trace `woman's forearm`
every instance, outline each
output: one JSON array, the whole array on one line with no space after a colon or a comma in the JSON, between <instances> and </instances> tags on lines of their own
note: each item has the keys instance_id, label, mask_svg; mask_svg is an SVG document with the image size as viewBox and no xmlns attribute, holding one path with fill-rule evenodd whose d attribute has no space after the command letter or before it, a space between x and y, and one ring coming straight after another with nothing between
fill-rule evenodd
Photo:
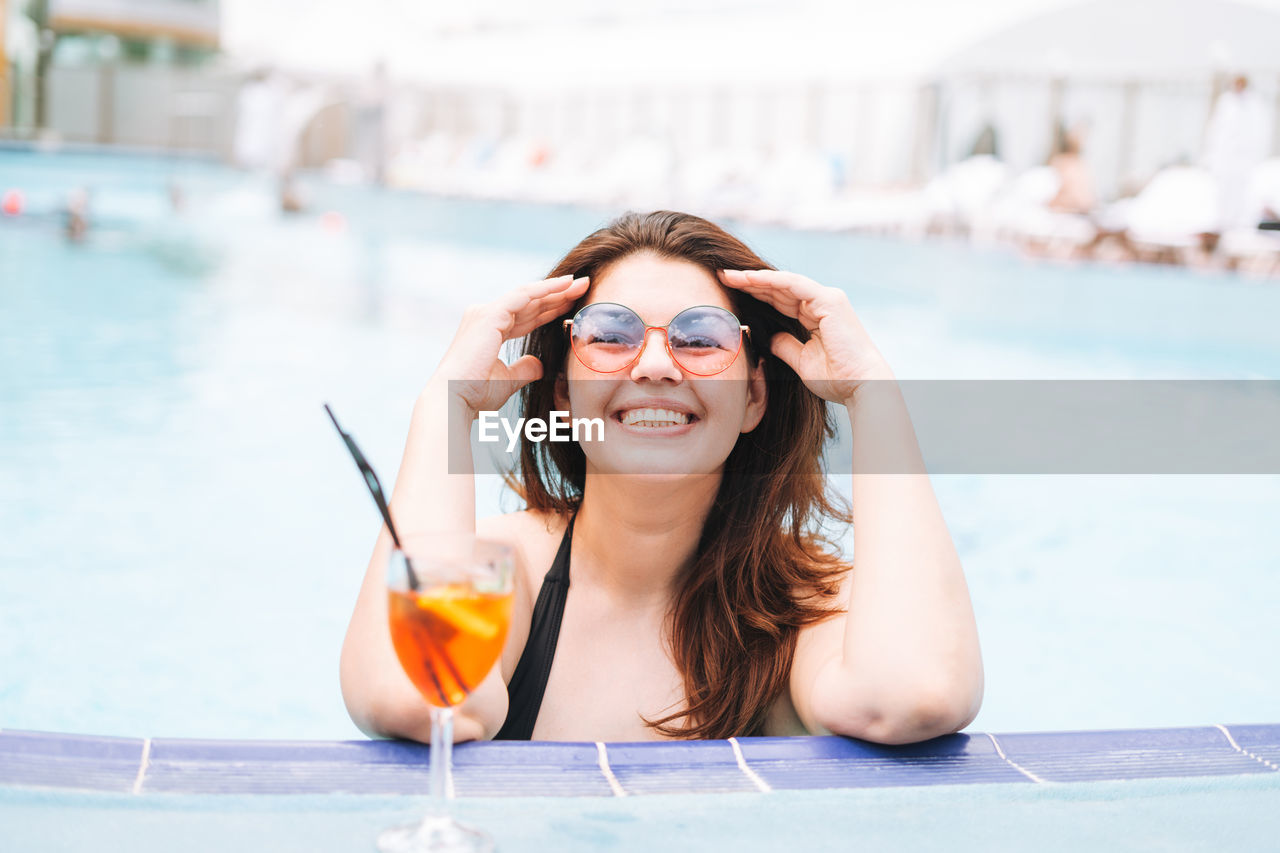
<instances>
[{"instance_id":1,"label":"woman's forearm","mask_svg":"<svg viewBox=\"0 0 1280 853\"><path fill-rule=\"evenodd\" d=\"M426 528L475 534L475 497L474 470L469 437L474 415L463 400L450 393L447 381L433 378L419 396L414 406L408 438L390 503L392 516L399 531L410 532Z\"/></svg>"},{"instance_id":2,"label":"woman's forearm","mask_svg":"<svg viewBox=\"0 0 1280 853\"><path fill-rule=\"evenodd\" d=\"M498 409L521 387L541 377L544 368L537 357L526 354L509 365L499 358L504 342L519 338L567 310L586 290L590 280L566 275L519 287L494 302L469 306L436 372L416 401L402 462L390 502L391 517L401 535L440 530L473 535L476 531L474 470L470 447L470 425L477 411ZM365 732L429 739L429 707L400 668L388 633L385 569L392 542L383 529L366 573L343 647L341 662L342 692L351 716ZM454 733L457 741L496 733L506 712L506 691L500 673L495 670L460 707Z\"/></svg>"},{"instance_id":3,"label":"woman's forearm","mask_svg":"<svg viewBox=\"0 0 1280 853\"><path fill-rule=\"evenodd\" d=\"M475 496L469 444L470 416L466 406L451 400L446 383L433 381L424 390L415 404L404 454L390 502L390 512L399 535L404 536L426 529L475 533ZM343 697L352 718L365 733L428 741L430 731L429 707L402 670L390 640L388 625L386 567L393 541L384 526L374 548L343 645L340 668ZM455 739L462 740L486 736L467 716L463 707L455 725Z\"/></svg>"},{"instance_id":4,"label":"woman's forearm","mask_svg":"<svg viewBox=\"0 0 1280 853\"><path fill-rule=\"evenodd\" d=\"M929 479L901 390L894 379L880 379L863 384L846 406L852 427L855 558L851 576L840 673L847 695L875 705L874 715L905 741L955 731L972 720L980 706L983 689L983 670L975 619L962 568Z\"/></svg>"}]
</instances>

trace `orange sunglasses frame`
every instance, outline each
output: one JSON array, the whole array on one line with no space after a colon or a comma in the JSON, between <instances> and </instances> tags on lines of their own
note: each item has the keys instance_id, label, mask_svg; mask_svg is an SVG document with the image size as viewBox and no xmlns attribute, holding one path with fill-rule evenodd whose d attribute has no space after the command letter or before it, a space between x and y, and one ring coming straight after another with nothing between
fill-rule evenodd
<instances>
[{"instance_id":1,"label":"orange sunglasses frame","mask_svg":"<svg viewBox=\"0 0 1280 853\"><path fill-rule=\"evenodd\" d=\"M590 366L578 352L573 343L572 327L577 315L573 318L564 320L562 326L565 331L570 333L570 346L579 362L593 372L605 374L617 373L632 367L641 357L647 344L649 332L656 330L662 332L665 347L671 360L684 372L697 376L713 376L727 370L737 358L742 349L743 336L750 340L750 327L744 324L738 323L740 334L738 346L733 356L722 369L708 373L700 373L687 369L671 349L668 330L670 323L665 326L653 326L645 325L642 342L635 356L626 364L612 371L602 371ZM678 313L672 322L685 312L697 308L706 307L725 311L736 319L735 315L719 306L705 305L695 305L685 309ZM617 303L593 303L593 305L616 305L629 311L639 319L638 314L628 307Z\"/></svg>"}]
</instances>

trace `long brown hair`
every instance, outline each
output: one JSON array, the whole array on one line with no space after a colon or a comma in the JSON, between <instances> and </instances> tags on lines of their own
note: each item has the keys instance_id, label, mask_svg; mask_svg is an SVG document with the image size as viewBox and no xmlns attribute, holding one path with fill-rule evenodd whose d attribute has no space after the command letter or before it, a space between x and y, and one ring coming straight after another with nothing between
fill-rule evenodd
<instances>
[{"instance_id":1,"label":"long brown hair","mask_svg":"<svg viewBox=\"0 0 1280 853\"><path fill-rule=\"evenodd\" d=\"M821 464L822 446L836 432L832 413L767 346L773 335L784 330L805 341L808 335L798 322L740 291L729 290L730 301L756 344L746 349L749 359L763 358L768 393L765 414L755 430L740 435L725 464L722 479L691 564L679 578L669 618L674 662L682 676L687 708L646 723L669 737L718 738L759 733L772 703L785 691L800 628L830 614L839 576L847 567L826 532L829 522L851 523L846 503L830 489ZM704 218L661 210L650 214L627 214L587 237L564 256L549 275L599 276L623 258L641 252L691 262L708 270L772 268L739 240ZM581 505L587 464L581 447L575 442L523 442L518 469L508 480L531 510L570 514ZM544 377L522 389L522 417L547 419L554 405L555 381L570 351L560 318L537 329L526 338L524 352L541 358Z\"/></svg>"}]
</instances>

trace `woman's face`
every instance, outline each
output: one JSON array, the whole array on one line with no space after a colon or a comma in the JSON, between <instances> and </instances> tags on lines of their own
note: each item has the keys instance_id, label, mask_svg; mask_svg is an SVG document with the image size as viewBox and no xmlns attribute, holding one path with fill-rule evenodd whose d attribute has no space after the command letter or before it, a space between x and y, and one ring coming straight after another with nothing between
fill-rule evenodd
<instances>
[{"instance_id":1,"label":"woman's face","mask_svg":"<svg viewBox=\"0 0 1280 853\"><path fill-rule=\"evenodd\" d=\"M605 425L603 441L582 442L588 473L639 474L672 476L708 474L719 470L741 434L755 428L763 417L766 401L763 367L750 367L745 345L727 369L712 376L695 376L684 371L668 352L663 332L654 328L646 334L644 347L634 364L614 373L593 372L570 353L556 391L557 408L569 410L573 418L601 418ZM709 272L693 263L642 253L623 258L594 280L586 304L601 302L617 303L633 310L648 327L666 327L679 312L697 305L711 305L734 311L725 291ZM653 420L645 410L653 409Z\"/></svg>"}]
</instances>

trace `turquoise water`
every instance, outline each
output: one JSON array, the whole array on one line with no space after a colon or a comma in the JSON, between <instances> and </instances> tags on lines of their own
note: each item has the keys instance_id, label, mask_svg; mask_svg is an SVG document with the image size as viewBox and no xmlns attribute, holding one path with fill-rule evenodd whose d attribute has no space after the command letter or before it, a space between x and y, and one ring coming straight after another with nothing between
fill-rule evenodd
<instances>
[{"instance_id":1,"label":"turquoise water","mask_svg":"<svg viewBox=\"0 0 1280 853\"><path fill-rule=\"evenodd\" d=\"M1083 850L1180 851L1273 850L1280 776L1270 775L1052 785L980 785L686 796L657 795L625 798L523 798L459 800L454 805L458 817L490 832L502 851L581 851L722 850L730 838L735 851L770 851L784 849L930 851L942 850L1077 852ZM370 850L380 829L420 818L426 801L416 798L334 796L298 797L226 797L83 795L0 789L0 818L15 849L102 850L142 853L176 847L194 852L242 849Z\"/></svg>"},{"instance_id":2,"label":"turquoise water","mask_svg":"<svg viewBox=\"0 0 1280 853\"><path fill-rule=\"evenodd\" d=\"M310 212L282 219L264 181L205 163L103 155L44 155L0 150L0 189L23 187L29 214L0 220L0 683L0 727L148 736L339 738L358 735L347 719L337 687L337 652L379 521L320 405L329 401L387 481L394 476L413 399L448 342L462 306L541 276L562 252L613 212L434 199L309 183ZM975 730L1010 731L1276 722L1280 699L1273 658L1280 634L1272 609L1280 596L1280 477L940 477L935 484L965 563L986 659L987 697ZM903 378L1280 378L1280 287L1167 268L1062 267L1033 263L1000 250L743 228L739 231L772 262L847 289L871 334ZM81 246L64 241L54 211L66 191L91 187L95 226ZM481 512L513 506L486 481ZM164 190L175 181L183 188L183 210L170 209Z\"/></svg>"}]
</instances>

